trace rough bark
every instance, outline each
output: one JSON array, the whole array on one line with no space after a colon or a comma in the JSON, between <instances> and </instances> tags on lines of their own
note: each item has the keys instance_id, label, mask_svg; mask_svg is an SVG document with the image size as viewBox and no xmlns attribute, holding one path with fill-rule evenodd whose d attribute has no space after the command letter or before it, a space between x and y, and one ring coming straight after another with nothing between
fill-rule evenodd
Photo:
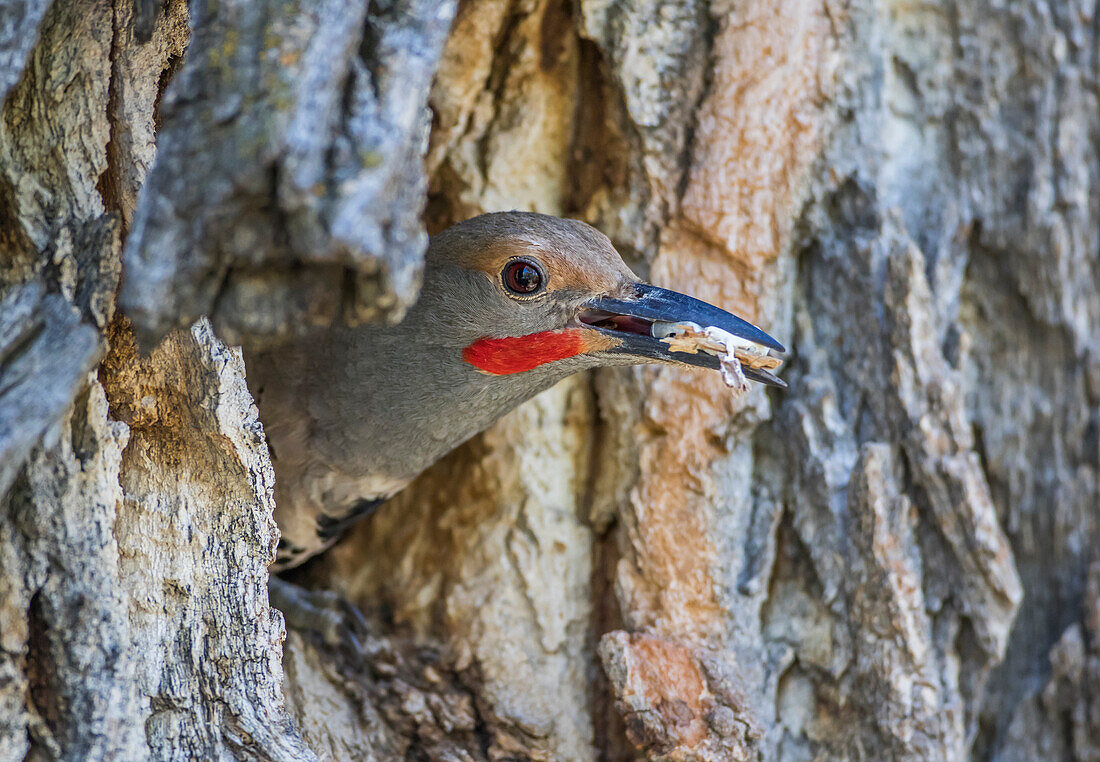
<instances>
[{"instance_id":1,"label":"rough bark","mask_svg":"<svg viewBox=\"0 0 1100 762\"><path fill-rule=\"evenodd\" d=\"M0 759L390 759L499 760L1100 759L1100 37L1096 2L856 0L604 1L502 0L284 3L76 0L7 4L0 16ZM575 215L606 231L639 274L730 308L765 326L791 348L786 392L757 390L733 402L718 378L671 369L611 370L563 381L445 459L295 580L340 591L367 615L358 653L285 628L264 587L274 545L271 465L234 343L270 344L306 325L397 318L414 297L425 234L476 213L505 207Z\"/></svg>"},{"instance_id":2,"label":"rough bark","mask_svg":"<svg viewBox=\"0 0 1100 762\"><path fill-rule=\"evenodd\" d=\"M186 62L159 108L159 155L133 216L121 302L137 323L140 335L154 341L170 329L209 313L224 333L237 340L279 337L296 329L328 324L339 314L346 319L397 318L414 297L426 237L419 219L424 187L421 159L429 119L423 103L454 8L449 2L410 0L369 7L354 0L313 3L198 2L191 3L192 32ZM338 297L344 289L350 296L345 306Z\"/></svg>"}]
</instances>

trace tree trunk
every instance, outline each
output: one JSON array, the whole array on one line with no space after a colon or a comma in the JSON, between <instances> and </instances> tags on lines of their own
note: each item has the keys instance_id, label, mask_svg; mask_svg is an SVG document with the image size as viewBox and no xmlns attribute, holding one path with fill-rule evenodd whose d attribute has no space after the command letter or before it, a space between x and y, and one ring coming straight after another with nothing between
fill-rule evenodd
<instances>
[{"instance_id":1,"label":"tree trunk","mask_svg":"<svg viewBox=\"0 0 1100 762\"><path fill-rule=\"evenodd\" d=\"M738 2L551 0L283 0L15 0L0 12L0 760L631 760L1100 760L1100 117L1100 7L1093 1L742 0ZM742 313L790 346L786 392L759 389L733 401L718 377L669 368L611 369L561 382L446 458L294 579L337 591L364 611L369 629L357 653L290 630L267 601L267 566L274 556L273 471L237 344L271 346L296 330L340 321L397 320L414 299L427 234L481 211L513 208L580 217L606 232L639 275Z\"/></svg>"}]
</instances>

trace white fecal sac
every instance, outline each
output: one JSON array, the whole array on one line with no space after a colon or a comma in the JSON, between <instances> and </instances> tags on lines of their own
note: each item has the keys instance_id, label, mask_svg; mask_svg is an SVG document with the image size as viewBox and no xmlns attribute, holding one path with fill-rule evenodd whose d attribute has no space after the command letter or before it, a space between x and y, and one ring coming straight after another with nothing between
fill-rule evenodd
<instances>
[{"instance_id":1,"label":"white fecal sac","mask_svg":"<svg viewBox=\"0 0 1100 762\"><path fill-rule=\"evenodd\" d=\"M735 356L736 350L755 355L767 355L767 348L750 341L735 336L724 330L714 326L703 327L693 322L687 321L674 323L657 321L652 324L651 335L669 344L671 350L689 352L702 351L716 356L720 359L722 377L728 387L742 393L748 390L749 385L741 367L741 363Z\"/></svg>"}]
</instances>

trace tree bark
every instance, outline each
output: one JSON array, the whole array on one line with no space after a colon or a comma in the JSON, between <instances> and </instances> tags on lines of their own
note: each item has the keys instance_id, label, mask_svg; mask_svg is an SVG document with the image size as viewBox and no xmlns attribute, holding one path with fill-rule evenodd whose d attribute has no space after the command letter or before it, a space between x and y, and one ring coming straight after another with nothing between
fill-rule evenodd
<instances>
[{"instance_id":1,"label":"tree bark","mask_svg":"<svg viewBox=\"0 0 1100 762\"><path fill-rule=\"evenodd\" d=\"M24 0L0 11L0 760L399 760L1100 760L1100 71L1100 9L1095 1L710 0L546 0L382 1ZM293 580L336 591L366 616L359 650L335 649L314 634L289 631L267 597L267 569L276 545L270 459L236 344L272 346L295 331L342 321L397 320L415 298L426 235L481 211L516 208L580 217L606 232L639 275L742 313L788 345L787 392L758 389L734 401L717 377L668 368L611 369L561 382L446 458Z\"/></svg>"}]
</instances>

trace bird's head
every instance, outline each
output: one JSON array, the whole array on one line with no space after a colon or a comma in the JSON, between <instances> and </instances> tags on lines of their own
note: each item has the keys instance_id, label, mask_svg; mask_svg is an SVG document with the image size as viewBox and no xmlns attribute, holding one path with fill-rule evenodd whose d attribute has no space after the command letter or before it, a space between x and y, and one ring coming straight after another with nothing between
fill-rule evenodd
<instances>
[{"instance_id":1,"label":"bird's head","mask_svg":"<svg viewBox=\"0 0 1100 762\"><path fill-rule=\"evenodd\" d=\"M463 362L483 373L498 376L524 373L555 363L569 371L593 366L658 363L719 369L719 357L703 352L675 351L670 343L654 336L653 324L689 322L719 328L755 349L784 351L782 345L754 325L722 309L680 293L643 283L631 272L606 236L582 222L526 212L504 212L481 215L456 225L432 238L420 303L433 324L417 326L420 338L428 343L460 349ZM747 378L776 386L786 385L765 370L742 366ZM423 319L412 313L405 322Z\"/></svg>"}]
</instances>

